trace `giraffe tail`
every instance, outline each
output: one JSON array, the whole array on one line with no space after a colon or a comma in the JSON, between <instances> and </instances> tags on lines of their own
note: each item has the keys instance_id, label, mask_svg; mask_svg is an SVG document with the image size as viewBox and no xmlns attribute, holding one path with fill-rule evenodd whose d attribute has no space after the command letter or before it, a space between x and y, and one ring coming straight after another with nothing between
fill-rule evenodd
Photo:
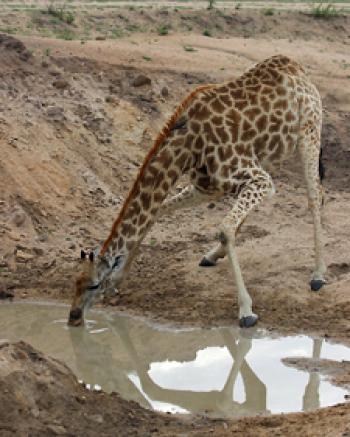
<instances>
[{"instance_id":1,"label":"giraffe tail","mask_svg":"<svg viewBox=\"0 0 350 437\"><path fill-rule=\"evenodd\" d=\"M321 184L325 176L325 167L322 161L322 148L321 146L319 157L319 173Z\"/></svg>"}]
</instances>

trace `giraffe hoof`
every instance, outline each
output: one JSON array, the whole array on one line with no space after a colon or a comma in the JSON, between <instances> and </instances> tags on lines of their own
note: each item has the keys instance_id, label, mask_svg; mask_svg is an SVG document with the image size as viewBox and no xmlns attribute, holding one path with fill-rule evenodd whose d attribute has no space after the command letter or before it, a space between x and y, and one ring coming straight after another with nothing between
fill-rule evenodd
<instances>
[{"instance_id":1,"label":"giraffe hoof","mask_svg":"<svg viewBox=\"0 0 350 437\"><path fill-rule=\"evenodd\" d=\"M211 261L205 257L203 257L199 264L200 267L212 267L216 265L216 263L212 261Z\"/></svg>"},{"instance_id":2,"label":"giraffe hoof","mask_svg":"<svg viewBox=\"0 0 350 437\"><path fill-rule=\"evenodd\" d=\"M248 328L252 327L256 324L258 320L258 316L254 314L249 316L243 317L239 320L239 326L242 328Z\"/></svg>"},{"instance_id":3,"label":"giraffe hoof","mask_svg":"<svg viewBox=\"0 0 350 437\"><path fill-rule=\"evenodd\" d=\"M312 279L310 283L311 290L314 291L319 291L326 282L324 280L320 279Z\"/></svg>"}]
</instances>

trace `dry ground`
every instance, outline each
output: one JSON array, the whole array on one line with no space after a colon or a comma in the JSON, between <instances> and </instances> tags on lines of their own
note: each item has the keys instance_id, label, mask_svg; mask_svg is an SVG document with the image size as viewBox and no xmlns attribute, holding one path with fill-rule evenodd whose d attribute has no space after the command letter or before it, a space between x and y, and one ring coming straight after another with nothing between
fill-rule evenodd
<instances>
[{"instance_id":1,"label":"dry ground","mask_svg":"<svg viewBox=\"0 0 350 437\"><path fill-rule=\"evenodd\" d=\"M260 326L272 330L314 333L348 341L350 330L350 302L348 297L350 273L349 252L350 216L350 95L348 91L350 76L350 28L348 15L321 22L305 14L284 12L271 17L255 11L225 11L224 16L216 11L143 11L118 8L118 13L136 27L146 14L152 26L142 33L122 27L124 37L102 40L81 41L83 17L77 17L74 41L41 37L35 19L32 29L27 27L28 16L23 12L1 13L1 23L16 23L16 39L0 34L0 232L1 238L0 255L1 289L19 298L70 299L76 259L81 247L92 247L107 237L112 222L155 134L181 98L197 84L220 81L237 76L254 63L272 54L283 53L302 63L320 90L325 105L323 140L326 174L325 186L327 194L324 219L329 284L318 294L309 293L308 283L313 261L312 223L307 210L305 186L297 163L292 160L275 178L278 194L252 214L242 229L239 241L239 254L245 278L254 300L254 308L260 316ZM214 269L204 270L197 266L202 254L215 243L216 225L230 208L230 199L224 199L213 208L203 207L162 219L145 239L141 251L115 305L122 310L176 323L208 326L237 323L237 307L235 291L225 260ZM105 418L105 435L125 434L198 435L345 435L350 418L350 409L345 405L313 413L241 420L225 423L196 418L193 423L148 412L132 404L105 395L96 404L96 393L85 393L87 404L79 409L74 403L71 418L65 417L64 410L71 407L67 399L75 399L77 386L70 375L55 413L48 408L46 422L31 412L33 408L23 407L29 417L7 416L8 434L30 430L36 435L46 435L48 423L63 427L66 435L86 435L92 425L81 419L93 403L112 419ZM116 19L109 10L85 15L86 20L98 18L105 28ZM20 396L3 404L10 406L2 415L17 411ZM164 23L164 15L171 26L170 35L160 36L157 31ZM43 14L44 25L54 37L57 27ZM146 75L152 83L137 87L134 81L141 74ZM44 382L35 386L39 393L55 397ZM30 359L24 358L23 372L32 365ZM209 29L215 37L204 37L202 29ZM101 31L93 27L91 37L101 36ZM120 420L126 411L131 421ZM181 28L185 21L193 30ZM28 349L22 345L9 348ZM20 36L22 30L31 35ZM6 376L1 383L10 383Z\"/></svg>"}]
</instances>

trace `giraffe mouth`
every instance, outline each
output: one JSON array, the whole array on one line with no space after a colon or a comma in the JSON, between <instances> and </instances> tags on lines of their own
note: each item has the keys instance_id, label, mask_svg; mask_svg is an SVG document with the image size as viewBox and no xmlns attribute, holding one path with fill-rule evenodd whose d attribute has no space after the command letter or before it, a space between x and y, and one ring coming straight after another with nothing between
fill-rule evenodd
<instances>
[{"instance_id":1,"label":"giraffe mouth","mask_svg":"<svg viewBox=\"0 0 350 437\"><path fill-rule=\"evenodd\" d=\"M84 323L83 315L83 311L79 308L74 308L76 309L72 309L69 314L68 325L71 326L77 327L78 326L82 326Z\"/></svg>"}]
</instances>

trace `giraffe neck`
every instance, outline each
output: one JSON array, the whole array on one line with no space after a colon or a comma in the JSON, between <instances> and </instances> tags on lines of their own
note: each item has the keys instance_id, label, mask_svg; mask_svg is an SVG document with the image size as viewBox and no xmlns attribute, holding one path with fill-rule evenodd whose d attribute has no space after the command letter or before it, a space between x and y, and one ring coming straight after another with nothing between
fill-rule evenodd
<instances>
[{"instance_id":1,"label":"giraffe neck","mask_svg":"<svg viewBox=\"0 0 350 437\"><path fill-rule=\"evenodd\" d=\"M158 212L165 198L178 179L192 164L191 146L194 138L189 132L183 114L196 95L207 89L213 88L214 85L205 85L197 88L184 99L176 109L165 125L155 141L153 146L145 159L138 175L128 196L123 205L118 217L114 223L109 236L105 241L100 252L101 256L108 259L111 266L119 254L127 257L127 263L130 264L132 256L154 222Z\"/></svg>"},{"instance_id":2,"label":"giraffe neck","mask_svg":"<svg viewBox=\"0 0 350 437\"><path fill-rule=\"evenodd\" d=\"M150 153L146 158L138 176L126 200L109 236L103 245L101 253L112 264L117 255L127 256L127 263L130 263L133 255L154 222L165 198L180 176L189 168L191 161L191 154L190 149L185 147L187 134L186 129L180 128L169 132L168 137L164 139L157 149L152 149Z\"/></svg>"}]
</instances>

